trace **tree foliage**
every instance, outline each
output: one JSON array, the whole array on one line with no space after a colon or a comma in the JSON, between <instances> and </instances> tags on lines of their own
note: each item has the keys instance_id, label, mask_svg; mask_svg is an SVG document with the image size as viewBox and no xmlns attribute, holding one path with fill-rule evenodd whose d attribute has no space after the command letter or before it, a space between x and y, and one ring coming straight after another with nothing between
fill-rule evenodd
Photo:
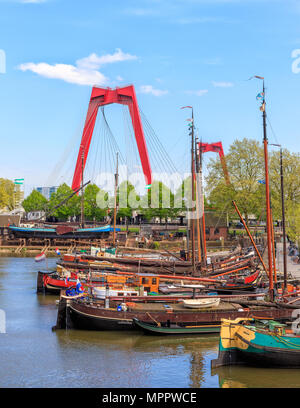
<instances>
[{"instance_id":1,"label":"tree foliage","mask_svg":"<svg viewBox=\"0 0 300 408\"><path fill-rule=\"evenodd\" d=\"M174 207L174 195L170 189L166 185L160 181L153 181L151 188L149 188L146 195L142 197L143 207L142 212L146 219L150 220L155 217L158 217L162 222L162 219L173 218L176 211Z\"/></svg>"},{"instance_id":2,"label":"tree foliage","mask_svg":"<svg viewBox=\"0 0 300 408\"><path fill-rule=\"evenodd\" d=\"M70 217L77 216L80 214L80 196L75 195L69 199L66 203L56 209L52 214L54 216L61 220L66 220ZM49 202L49 208L52 209L61 202L73 193L73 190L65 183L58 187L57 191L51 195Z\"/></svg>"},{"instance_id":3,"label":"tree foliage","mask_svg":"<svg viewBox=\"0 0 300 408\"><path fill-rule=\"evenodd\" d=\"M11 211L14 207L14 183L10 180L2 178L0 178L0 209L6 208Z\"/></svg>"},{"instance_id":4,"label":"tree foliage","mask_svg":"<svg viewBox=\"0 0 300 408\"><path fill-rule=\"evenodd\" d=\"M37 211L45 211L47 207L48 203L47 199L39 192L37 190L33 190L29 196L27 196L27 198L23 200L22 205L24 209L26 212Z\"/></svg>"},{"instance_id":5,"label":"tree foliage","mask_svg":"<svg viewBox=\"0 0 300 408\"><path fill-rule=\"evenodd\" d=\"M101 193L100 189L97 185L93 184L90 184L85 188L84 193L84 213L85 219L90 220L92 220L101 221L106 214L107 212L106 210L99 207L97 203L97 196L100 192Z\"/></svg>"},{"instance_id":6,"label":"tree foliage","mask_svg":"<svg viewBox=\"0 0 300 408\"><path fill-rule=\"evenodd\" d=\"M141 199L137 193L133 185L127 181L123 181L119 186L117 190L117 197L118 213L118 217L132 217L132 211L138 209L140 205Z\"/></svg>"},{"instance_id":7,"label":"tree foliage","mask_svg":"<svg viewBox=\"0 0 300 408\"><path fill-rule=\"evenodd\" d=\"M218 158L209 160L208 169L208 175L206 178L208 198L210 205L219 210L228 212L231 218L238 218L231 205L231 201L235 200L241 212L247 220L250 214L254 214L258 218L262 220L266 220L265 182L265 169L263 151L263 145L256 141L249 139L235 140L230 147L229 152L225 157L230 179L230 185L226 185L222 166ZM283 157L284 195L287 224L287 231L291 239L299 240L300 236L300 157L299 153L293 153L284 148ZM271 204L273 216L273 220L281 220L282 216L281 195L280 164L280 152L277 150L269 151L269 171Z\"/></svg>"},{"instance_id":8,"label":"tree foliage","mask_svg":"<svg viewBox=\"0 0 300 408\"><path fill-rule=\"evenodd\" d=\"M219 158L211 159L207 167L209 172L206 178L206 190L208 194L208 199L211 205L218 210L228 212L231 218L237 218L231 203L234 199L237 205L247 220L250 214L254 214L259 217L263 207L264 185L259 182L264 180L264 164L263 147L255 140L248 139L244 138L243 140L235 140L229 148L229 152L225 157L227 167L230 179L230 184L226 185L223 169Z\"/></svg>"}]
</instances>

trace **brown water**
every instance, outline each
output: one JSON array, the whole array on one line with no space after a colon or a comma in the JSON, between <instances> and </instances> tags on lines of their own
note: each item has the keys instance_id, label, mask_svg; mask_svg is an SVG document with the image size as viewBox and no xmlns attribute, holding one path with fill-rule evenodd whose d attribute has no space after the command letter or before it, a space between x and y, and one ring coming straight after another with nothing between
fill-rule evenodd
<instances>
[{"instance_id":1,"label":"brown water","mask_svg":"<svg viewBox=\"0 0 300 408\"><path fill-rule=\"evenodd\" d=\"M56 297L36 294L36 276L39 268L46 268L46 262L37 263L31 258L10 258L0 258L0 308L6 312L6 334L0 334L1 363L0 368L0 387L300 387L300 370L291 370L261 369L245 367L224 367L211 372L210 361L217 356L218 346L218 336L184 337L154 337L136 333L69 331L52 332L51 328L56 322L57 308L55 303ZM56 259L47 259L49 269L55 265Z\"/></svg>"}]
</instances>

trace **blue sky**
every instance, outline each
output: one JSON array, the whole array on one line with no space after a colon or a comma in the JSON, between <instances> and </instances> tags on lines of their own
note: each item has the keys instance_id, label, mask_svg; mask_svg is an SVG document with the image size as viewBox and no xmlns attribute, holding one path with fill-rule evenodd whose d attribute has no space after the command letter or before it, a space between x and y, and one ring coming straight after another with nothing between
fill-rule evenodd
<instances>
[{"instance_id":1,"label":"blue sky","mask_svg":"<svg viewBox=\"0 0 300 408\"><path fill-rule=\"evenodd\" d=\"M275 135L268 129L269 143L280 143L288 149L298 152L300 120L299 109L300 87L300 74L292 72L292 51L300 48L300 0L113 0L109 1L43 0L0 0L0 48L6 53L6 74L0 74L1 159L0 176L10 178L24 177L27 191L38 185L47 185L51 173L53 185L65 180L70 182L91 91L92 84L115 87L133 83L136 89L139 105L180 173L189 169L189 138L187 128L188 111L180 110L180 106L193 105L198 135L206 142L222 141L226 152L232 140L247 137L262 141L261 118L256 97L262 84L257 80L245 81L254 74L266 77L267 95L267 112ZM117 140L126 149L122 111L120 107L111 106L105 110ZM64 162L66 167L53 172L56 165ZM63 153L67 147L69 154Z\"/></svg>"}]
</instances>

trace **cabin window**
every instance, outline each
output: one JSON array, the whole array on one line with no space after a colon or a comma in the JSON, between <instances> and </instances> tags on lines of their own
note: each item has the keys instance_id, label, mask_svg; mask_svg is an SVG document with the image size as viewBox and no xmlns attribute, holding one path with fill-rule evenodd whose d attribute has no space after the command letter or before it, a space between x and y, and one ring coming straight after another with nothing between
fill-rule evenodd
<instances>
[{"instance_id":1,"label":"cabin window","mask_svg":"<svg viewBox=\"0 0 300 408\"><path fill-rule=\"evenodd\" d=\"M220 230L219 232L219 228L215 228L214 233L215 234L219 234Z\"/></svg>"},{"instance_id":2,"label":"cabin window","mask_svg":"<svg viewBox=\"0 0 300 408\"><path fill-rule=\"evenodd\" d=\"M118 296L124 296L124 293L120 292L119 291Z\"/></svg>"},{"instance_id":3,"label":"cabin window","mask_svg":"<svg viewBox=\"0 0 300 408\"><path fill-rule=\"evenodd\" d=\"M210 233L210 229L209 228L205 228L205 232L208 236Z\"/></svg>"},{"instance_id":4,"label":"cabin window","mask_svg":"<svg viewBox=\"0 0 300 408\"><path fill-rule=\"evenodd\" d=\"M142 284L148 284L148 278L142 278Z\"/></svg>"},{"instance_id":5,"label":"cabin window","mask_svg":"<svg viewBox=\"0 0 300 408\"><path fill-rule=\"evenodd\" d=\"M157 279L156 278L152 278L152 283L154 286L157 282Z\"/></svg>"},{"instance_id":6,"label":"cabin window","mask_svg":"<svg viewBox=\"0 0 300 408\"><path fill-rule=\"evenodd\" d=\"M137 293L131 293L131 296L137 296Z\"/></svg>"}]
</instances>

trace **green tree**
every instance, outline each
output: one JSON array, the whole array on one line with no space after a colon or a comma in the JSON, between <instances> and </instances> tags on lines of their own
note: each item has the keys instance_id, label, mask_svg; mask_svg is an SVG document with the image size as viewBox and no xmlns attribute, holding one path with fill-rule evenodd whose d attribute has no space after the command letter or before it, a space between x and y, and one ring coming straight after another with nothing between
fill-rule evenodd
<instances>
[{"instance_id":1,"label":"green tree","mask_svg":"<svg viewBox=\"0 0 300 408\"><path fill-rule=\"evenodd\" d=\"M154 217L158 217L161 223L163 218L167 221L168 217L172 218L174 215L174 195L168 187L160 181L153 181L151 188L149 188L146 195L142 197L142 212L145 217L149 220Z\"/></svg>"},{"instance_id":2,"label":"green tree","mask_svg":"<svg viewBox=\"0 0 300 408\"><path fill-rule=\"evenodd\" d=\"M2 178L0 178L0 209L6 208L11 211L14 207L14 187L15 187L14 183L10 180Z\"/></svg>"},{"instance_id":3,"label":"green tree","mask_svg":"<svg viewBox=\"0 0 300 408\"><path fill-rule=\"evenodd\" d=\"M80 196L75 195L70 198L67 202L55 210L52 214L56 217L61 220L66 220L70 217L80 215ZM49 206L50 210L52 209L62 201L72 194L73 190L65 183L58 187L56 192L52 194L49 202Z\"/></svg>"},{"instance_id":4,"label":"green tree","mask_svg":"<svg viewBox=\"0 0 300 408\"><path fill-rule=\"evenodd\" d=\"M47 207L48 203L47 199L39 192L37 190L33 190L27 198L23 200L22 205L23 207L26 212L37 211L45 211Z\"/></svg>"},{"instance_id":5,"label":"green tree","mask_svg":"<svg viewBox=\"0 0 300 408\"><path fill-rule=\"evenodd\" d=\"M258 141L245 138L241 140L235 140L229 148L229 152L225 157L230 179L230 185L226 185L223 169L219 158L211 159L208 165L208 175L206 178L206 189L210 205L220 211L228 211L230 218L236 218L237 216L231 204L231 200L235 200L241 212L248 221L249 214L254 214L259 218L264 204L264 185L258 182L264 180L264 164L263 147Z\"/></svg>"},{"instance_id":6,"label":"green tree","mask_svg":"<svg viewBox=\"0 0 300 408\"><path fill-rule=\"evenodd\" d=\"M299 153L291 153L285 148L282 153L283 163L284 193L285 203L285 207L287 214L292 214L293 211L297 212L300 201L300 157ZM270 155L269 165L270 177L271 199L272 204L273 218L281 219L282 210L281 209L281 191L280 168L280 151L273 151Z\"/></svg>"},{"instance_id":7,"label":"green tree","mask_svg":"<svg viewBox=\"0 0 300 408\"><path fill-rule=\"evenodd\" d=\"M133 185L129 181L125 181L119 184L117 191L117 198L118 212L117 217L132 217L132 211L138 209L140 205L140 197L137 193Z\"/></svg>"},{"instance_id":8,"label":"green tree","mask_svg":"<svg viewBox=\"0 0 300 408\"><path fill-rule=\"evenodd\" d=\"M90 184L85 188L84 193L84 214L86 219L89 220L94 220L101 221L106 214L107 210L100 208L97 203L97 196L100 192L100 188L96 185L94 184Z\"/></svg>"}]
</instances>

